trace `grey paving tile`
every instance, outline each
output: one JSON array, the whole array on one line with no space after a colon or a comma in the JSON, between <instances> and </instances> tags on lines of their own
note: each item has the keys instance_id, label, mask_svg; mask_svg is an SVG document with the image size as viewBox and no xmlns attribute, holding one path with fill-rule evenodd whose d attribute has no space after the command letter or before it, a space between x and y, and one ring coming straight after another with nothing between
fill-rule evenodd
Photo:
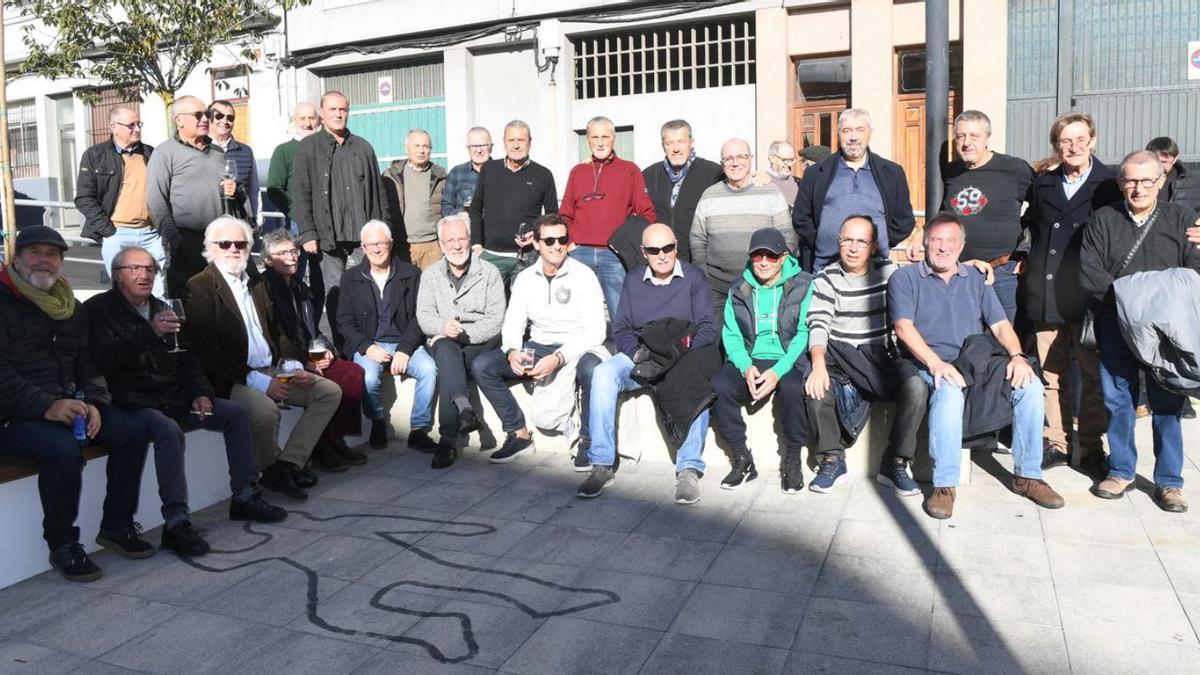
<instances>
[{"instance_id":1,"label":"grey paving tile","mask_svg":"<svg viewBox=\"0 0 1200 675\"><path fill-rule=\"evenodd\" d=\"M630 534L593 562L594 566L604 569L637 573L682 580L699 580L706 572L722 548L722 543L697 540Z\"/></svg>"},{"instance_id":2,"label":"grey paving tile","mask_svg":"<svg viewBox=\"0 0 1200 675\"><path fill-rule=\"evenodd\" d=\"M428 481L403 478L389 475L366 474L339 481L336 485L317 493L322 498L381 504L393 502L408 494L421 489L428 485ZM313 490L322 488L321 483Z\"/></svg>"},{"instance_id":3,"label":"grey paving tile","mask_svg":"<svg viewBox=\"0 0 1200 675\"><path fill-rule=\"evenodd\" d=\"M110 664L97 660L81 662L78 667L72 671L72 675L129 675L142 673L146 672L126 668Z\"/></svg>"},{"instance_id":4,"label":"grey paving tile","mask_svg":"<svg viewBox=\"0 0 1200 675\"><path fill-rule=\"evenodd\" d=\"M580 567L589 567L612 553L625 537L622 533L583 528L572 528L541 525L520 541L507 552L505 557Z\"/></svg>"},{"instance_id":5,"label":"grey paving tile","mask_svg":"<svg viewBox=\"0 0 1200 675\"><path fill-rule=\"evenodd\" d=\"M945 610L957 614L982 617L1001 622L1010 621L1060 628L1061 622L1054 582L1048 578L1008 575L985 572L957 573L947 568L937 572L934 599L935 610Z\"/></svg>"},{"instance_id":6,"label":"grey paving tile","mask_svg":"<svg viewBox=\"0 0 1200 675\"><path fill-rule=\"evenodd\" d=\"M45 619L28 627L16 635L20 640L91 658L96 658L123 643L144 633L182 610L173 606L115 594L107 594L77 606L73 611Z\"/></svg>"},{"instance_id":7,"label":"grey paving tile","mask_svg":"<svg viewBox=\"0 0 1200 675\"><path fill-rule=\"evenodd\" d=\"M545 620L531 617L525 613L513 608L456 600L441 606L437 612L451 615L423 619L405 633L402 640L389 648L389 652L398 660L406 660L410 654L442 661L489 668L498 668L532 635L541 627ZM467 642L462 637L469 633L472 641Z\"/></svg>"},{"instance_id":8,"label":"grey paving tile","mask_svg":"<svg viewBox=\"0 0 1200 675\"><path fill-rule=\"evenodd\" d=\"M397 555L369 572L358 580L359 583L380 587L401 582L410 582L406 587L415 592L447 598L458 597L457 591L432 589L428 585L455 587L464 585L478 574L479 569L496 566L497 557L430 547L419 543L414 548L399 547Z\"/></svg>"},{"instance_id":9,"label":"grey paving tile","mask_svg":"<svg viewBox=\"0 0 1200 675\"><path fill-rule=\"evenodd\" d=\"M334 534L322 538L289 556L292 560L315 571L318 575L351 581L358 579L376 567L399 554L401 549L391 542L377 541Z\"/></svg>"},{"instance_id":10,"label":"grey paving tile","mask_svg":"<svg viewBox=\"0 0 1200 675\"><path fill-rule=\"evenodd\" d=\"M714 507L704 503L701 496L701 503L690 505L679 505L672 502L660 503L638 526L633 532L650 536L666 536L709 541L726 542L744 514L745 509L732 511Z\"/></svg>"},{"instance_id":11,"label":"grey paving tile","mask_svg":"<svg viewBox=\"0 0 1200 675\"><path fill-rule=\"evenodd\" d=\"M743 643L703 638L669 632L661 641L640 672L649 675L663 673L688 673L692 675L740 673L764 675L780 673L788 656L787 650L765 647Z\"/></svg>"},{"instance_id":12,"label":"grey paving tile","mask_svg":"<svg viewBox=\"0 0 1200 675\"><path fill-rule=\"evenodd\" d=\"M1169 548L1156 550L1158 556L1175 590L1181 594L1186 593L1200 593L1200 564L1196 564L1200 557L1200 548L1193 550Z\"/></svg>"},{"instance_id":13,"label":"grey paving tile","mask_svg":"<svg viewBox=\"0 0 1200 675\"><path fill-rule=\"evenodd\" d=\"M829 675L921 675L925 673L924 669L907 668L893 664L886 664L802 651L793 648L783 670L786 675L796 675L818 673Z\"/></svg>"},{"instance_id":14,"label":"grey paving tile","mask_svg":"<svg viewBox=\"0 0 1200 675\"><path fill-rule=\"evenodd\" d=\"M369 513L351 519L336 533L341 535L363 537L380 540L385 540L381 533L385 533L391 538L411 543L415 543L454 520L456 514L412 507L386 504L372 506Z\"/></svg>"},{"instance_id":15,"label":"grey paving tile","mask_svg":"<svg viewBox=\"0 0 1200 675\"><path fill-rule=\"evenodd\" d=\"M593 583L585 576L582 568L503 558L484 566L468 580L460 585L457 593L444 592L456 600L519 609L535 617L545 618L560 611L571 611L594 604L612 601L612 591L601 584Z\"/></svg>"},{"instance_id":16,"label":"grey paving tile","mask_svg":"<svg viewBox=\"0 0 1200 675\"><path fill-rule=\"evenodd\" d=\"M938 555L936 547L940 534L917 528L882 528L874 522L848 519L839 523L829 550L830 555L855 556L877 558L891 561L895 564L910 567L932 564L937 560Z\"/></svg>"},{"instance_id":17,"label":"grey paving tile","mask_svg":"<svg viewBox=\"0 0 1200 675\"><path fill-rule=\"evenodd\" d=\"M604 498L587 500L576 499L563 505L547 522L553 525L567 527L577 526L628 533L638 526L657 505L653 503L637 499L627 499L605 494Z\"/></svg>"},{"instance_id":18,"label":"grey paving tile","mask_svg":"<svg viewBox=\"0 0 1200 675\"><path fill-rule=\"evenodd\" d=\"M1130 546L1145 546L1150 542L1141 520L1133 510L1096 507L1081 507L1071 504L1067 508L1041 511L1041 519L1046 539L1055 542L1092 544L1108 544Z\"/></svg>"},{"instance_id":19,"label":"grey paving tile","mask_svg":"<svg viewBox=\"0 0 1200 675\"><path fill-rule=\"evenodd\" d=\"M369 454L369 462L366 466L373 475L392 476L409 480L428 481L439 480L446 475L445 471L432 469L430 465L430 456L426 454L411 452L398 453L392 452Z\"/></svg>"},{"instance_id":20,"label":"grey paving tile","mask_svg":"<svg viewBox=\"0 0 1200 675\"><path fill-rule=\"evenodd\" d=\"M222 673L237 668L237 664L260 648L287 636L287 631L229 617L192 610L182 610L166 621L156 622L152 629L135 639L126 642L102 657L104 662L134 669L158 673Z\"/></svg>"},{"instance_id":21,"label":"grey paving tile","mask_svg":"<svg viewBox=\"0 0 1200 675\"><path fill-rule=\"evenodd\" d=\"M364 666L355 671L353 675L481 675L496 672L492 669L474 666L464 663L447 664L425 657L419 657L398 652L393 649L378 651Z\"/></svg>"},{"instance_id":22,"label":"grey paving tile","mask_svg":"<svg viewBox=\"0 0 1200 675\"><path fill-rule=\"evenodd\" d=\"M170 553L160 551L157 556L169 560L169 564L160 566L140 576L133 576L114 588L114 592L147 600L184 607L191 607L253 575L259 570L256 566L242 567L219 573L208 572L189 565ZM196 558L199 563L206 563L205 558Z\"/></svg>"},{"instance_id":23,"label":"grey paving tile","mask_svg":"<svg viewBox=\"0 0 1200 675\"><path fill-rule=\"evenodd\" d=\"M742 518L727 543L768 547L781 546L799 546L814 552L822 553L827 550L839 523L835 518L798 512L760 511L748 511Z\"/></svg>"},{"instance_id":24,"label":"grey paving tile","mask_svg":"<svg viewBox=\"0 0 1200 675\"><path fill-rule=\"evenodd\" d=\"M1092 544L1046 542L1056 581L1061 585L1070 585L1080 583L1106 583L1162 590L1171 588L1165 571L1151 547L1135 547Z\"/></svg>"},{"instance_id":25,"label":"grey paving tile","mask_svg":"<svg viewBox=\"0 0 1200 675\"><path fill-rule=\"evenodd\" d=\"M495 556L500 556L506 553L538 528L539 524L475 515L463 515L421 540L421 545L452 550L457 550ZM485 529L494 529L494 531L482 533Z\"/></svg>"},{"instance_id":26,"label":"grey paving tile","mask_svg":"<svg viewBox=\"0 0 1200 675\"><path fill-rule=\"evenodd\" d=\"M881 559L852 556L830 555L825 560L812 594L821 597L928 609L932 608L935 591L933 571L925 566L904 567Z\"/></svg>"},{"instance_id":27,"label":"grey paving tile","mask_svg":"<svg viewBox=\"0 0 1200 675\"><path fill-rule=\"evenodd\" d=\"M670 627L671 631L695 636L730 640L772 647L789 648L792 644L807 599L804 595L706 584L698 585Z\"/></svg>"},{"instance_id":28,"label":"grey paving tile","mask_svg":"<svg viewBox=\"0 0 1200 675\"><path fill-rule=\"evenodd\" d=\"M1030 537L981 532L964 531L945 528L940 537L939 551L942 557L939 563L939 568L949 568L958 573L987 572L1019 576L1050 577L1050 565L1045 543L1041 537Z\"/></svg>"},{"instance_id":29,"label":"grey paving tile","mask_svg":"<svg viewBox=\"0 0 1200 675\"><path fill-rule=\"evenodd\" d=\"M563 490L551 492L536 492L514 489L510 486L494 492L465 512L469 515L478 514L498 518L502 518L527 522L544 523L561 510L577 500L573 493Z\"/></svg>"},{"instance_id":30,"label":"grey paving tile","mask_svg":"<svg viewBox=\"0 0 1200 675\"><path fill-rule=\"evenodd\" d=\"M494 492L497 488L442 481L428 483L397 498L392 503L398 506L415 508L450 513L456 515L461 514Z\"/></svg>"},{"instance_id":31,"label":"grey paving tile","mask_svg":"<svg viewBox=\"0 0 1200 675\"><path fill-rule=\"evenodd\" d=\"M315 623L304 616L295 619L287 625L288 629L380 647L387 646L428 614L436 611L446 600L442 598L414 592L403 587L382 588L355 582L346 586L321 602L317 610Z\"/></svg>"},{"instance_id":32,"label":"grey paving tile","mask_svg":"<svg viewBox=\"0 0 1200 675\"><path fill-rule=\"evenodd\" d=\"M221 560L243 562L273 557L288 556L318 541L326 536L326 532L271 525L253 524L245 524L244 527L224 529L219 533L206 535L212 549L211 553L198 561ZM347 520L337 524L340 528ZM298 518L293 513L289 518Z\"/></svg>"},{"instance_id":33,"label":"grey paving tile","mask_svg":"<svg viewBox=\"0 0 1200 675\"><path fill-rule=\"evenodd\" d=\"M0 591L0 606L4 607L0 614L0 635L8 636L24 630L30 626L76 610L81 606L98 600L106 595L101 589L66 581L52 571L43 575L23 581Z\"/></svg>"},{"instance_id":34,"label":"grey paving tile","mask_svg":"<svg viewBox=\"0 0 1200 675\"><path fill-rule=\"evenodd\" d=\"M873 604L833 599L813 598L809 603L797 636L794 651L843 657L909 667L924 668L927 661L931 620L929 609L902 606Z\"/></svg>"},{"instance_id":35,"label":"grey paving tile","mask_svg":"<svg viewBox=\"0 0 1200 675\"><path fill-rule=\"evenodd\" d=\"M825 554L824 550L816 551L800 545L764 547L735 544L726 544L703 577L705 583L738 586L792 593L809 594L819 574Z\"/></svg>"},{"instance_id":36,"label":"grey paving tile","mask_svg":"<svg viewBox=\"0 0 1200 675\"><path fill-rule=\"evenodd\" d=\"M943 523L943 531L950 529L973 532L1035 537L1043 537L1039 515L1039 507L1026 499L1013 495L1011 500L997 501L974 499L964 490L956 502L953 517Z\"/></svg>"},{"instance_id":37,"label":"grey paving tile","mask_svg":"<svg viewBox=\"0 0 1200 675\"><path fill-rule=\"evenodd\" d=\"M441 481L477 487L475 489L490 488L495 489L509 485L531 470L533 463L517 461L507 464L492 464L479 457L460 461L445 471L445 475L441 477Z\"/></svg>"},{"instance_id":38,"label":"grey paving tile","mask_svg":"<svg viewBox=\"0 0 1200 675\"><path fill-rule=\"evenodd\" d=\"M366 664L374 655L382 650L343 640L320 636L290 632L281 638L260 646L237 661L236 670L249 673L277 673L323 675L340 672L350 672Z\"/></svg>"},{"instance_id":39,"label":"grey paving tile","mask_svg":"<svg viewBox=\"0 0 1200 675\"><path fill-rule=\"evenodd\" d=\"M1190 645L1157 642L1150 645L1138 636L1113 633L1096 633L1067 626L1065 637L1073 671L1081 673L1101 673L1117 675L1143 675L1147 673L1191 673L1200 672L1200 648Z\"/></svg>"},{"instance_id":40,"label":"grey paving tile","mask_svg":"<svg viewBox=\"0 0 1200 675\"><path fill-rule=\"evenodd\" d=\"M1138 638L1144 642L1187 645L1193 647L1200 646L1194 629L1173 589L1159 590L1130 586L1121 586L1104 583L1078 583L1057 586L1063 625L1066 630L1093 633L1105 633Z\"/></svg>"},{"instance_id":41,"label":"grey paving tile","mask_svg":"<svg viewBox=\"0 0 1200 675\"><path fill-rule=\"evenodd\" d=\"M359 515L372 513L378 505L362 501L333 499L319 496L310 498L303 502L280 503L289 510L289 517L277 526L307 531L320 532L335 532L344 527Z\"/></svg>"},{"instance_id":42,"label":"grey paving tile","mask_svg":"<svg viewBox=\"0 0 1200 675\"><path fill-rule=\"evenodd\" d=\"M309 600L310 577L298 570L282 567L269 567L258 571L252 576L219 593L205 597L194 608L204 611L282 627L306 613ZM319 603L346 585L346 581L325 577L316 579L315 593Z\"/></svg>"},{"instance_id":43,"label":"grey paving tile","mask_svg":"<svg viewBox=\"0 0 1200 675\"><path fill-rule=\"evenodd\" d=\"M87 659L80 656L24 642L12 640L0 640L0 674L41 673L45 675L75 673Z\"/></svg>"},{"instance_id":44,"label":"grey paving tile","mask_svg":"<svg viewBox=\"0 0 1200 675\"><path fill-rule=\"evenodd\" d=\"M936 534L941 522L930 518L923 512L922 505L923 496L902 497L881 485L865 480L857 484L849 496L845 507L841 514L843 519L865 521L903 528L921 528Z\"/></svg>"},{"instance_id":45,"label":"grey paving tile","mask_svg":"<svg viewBox=\"0 0 1200 675\"><path fill-rule=\"evenodd\" d=\"M662 630L666 630L673 622L695 587L693 582L602 570L589 570L580 576L577 583L593 588L603 589L617 594L621 598L618 602L584 610L578 613L578 617L595 621ZM595 596L568 600L578 602L599 599Z\"/></svg>"},{"instance_id":46,"label":"grey paving tile","mask_svg":"<svg viewBox=\"0 0 1200 675\"><path fill-rule=\"evenodd\" d=\"M503 666L502 670L516 673L558 675L565 673L589 672L602 673L637 673L663 636L659 631L594 622L572 617L554 617L545 622Z\"/></svg>"},{"instance_id":47,"label":"grey paving tile","mask_svg":"<svg viewBox=\"0 0 1200 675\"><path fill-rule=\"evenodd\" d=\"M1050 675L1070 671L1070 665L1062 632L1020 622L999 623L985 618L955 615L944 612L934 612L930 646L929 667L934 670L960 673L993 673L999 675L1014 673L1044 673Z\"/></svg>"}]
</instances>

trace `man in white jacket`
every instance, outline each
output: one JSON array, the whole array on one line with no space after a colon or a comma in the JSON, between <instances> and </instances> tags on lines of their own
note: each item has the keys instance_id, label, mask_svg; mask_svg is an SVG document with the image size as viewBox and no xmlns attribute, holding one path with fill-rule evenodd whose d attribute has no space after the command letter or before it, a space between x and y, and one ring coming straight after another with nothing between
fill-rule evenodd
<instances>
[{"instance_id":1,"label":"man in white jacket","mask_svg":"<svg viewBox=\"0 0 1200 675\"><path fill-rule=\"evenodd\" d=\"M528 434L525 418L506 381L529 377L535 384L534 424L540 428L564 431L574 406L574 383L580 386L580 431L576 467L583 472L590 469L587 459L588 435L588 403L592 370L609 355L603 345L606 332L603 295L597 278L590 268L568 257L569 239L567 221L555 214L545 214L535 221L534 244L540 256L538 262L518 274L512 285L510 302L502 326L500 348L482 355L473 362L471 368L479 388L495 409L507 434ZM498 451L490 456L490 462L501 463L511 461L533 450L531 446L512 453ZM530 340L523 340L528 327Z\"/></svg>"}]
</instances>

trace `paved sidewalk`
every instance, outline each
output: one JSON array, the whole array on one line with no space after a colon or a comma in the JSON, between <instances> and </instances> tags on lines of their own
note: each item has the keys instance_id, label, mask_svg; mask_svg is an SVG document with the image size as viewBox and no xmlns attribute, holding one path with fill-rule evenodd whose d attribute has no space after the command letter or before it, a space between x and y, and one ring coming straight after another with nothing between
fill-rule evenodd
<instances>
[{"instance_id":1,"label":"paved sidewalk","mask_svg":"<svg viewBox=\"0 0 1200 675\"><path fill-rule=\"evenodd\" d=\"M188 563L168 553L133 562L105 552L95 556L106 575L94 584L69 584L50 572L0 592L0 673L233 672L276 673L572 672L649 673L1200 672L1200 447L1200 422L1185 421L1192 512L1181 516L1162 513L1141 490L1116 503L1088 495L1089 480L1063 467L1046 476L1069 502L1065 510L1044 511L1010 493L990 473L1007 476L1008 457L977 454L973 484L960 490L956 516L943 523L924 516L918 498L899 499L864 478L848 482L835 494L782 495L773 463L763 456L760 478L737 492L717 489L728 463L711 447L699 505L684 508L671 502L672 470L661 458L622 468L615 485L594 502L573 497L580 479L564 456L541 453L498 467L473 449L449 471L429 470L428 457L398 446L371 455L371 463L340 475L324 475L312 498L278 526L244 526L224 520L225 504L208 509L195 517L219 552ZM1138 424L1139 445L1150 452L1149 420Z\"/></svg>"}]
</instances>

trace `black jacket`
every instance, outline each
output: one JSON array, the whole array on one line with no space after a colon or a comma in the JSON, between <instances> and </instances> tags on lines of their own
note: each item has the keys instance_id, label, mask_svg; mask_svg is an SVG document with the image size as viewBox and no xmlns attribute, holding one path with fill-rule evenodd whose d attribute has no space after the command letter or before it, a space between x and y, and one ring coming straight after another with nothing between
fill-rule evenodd
<instances>
[{"instance_id":1,"label":"black jacket","mask_svg":"<svg viewBox=\"0 0 1200 675\"><path fill-rule=\"evenodd\" d=\"M77 302L73 316L63 321L53 320L35 305L21 296L11 284L5 268L0 274L0 420L42 420L45 412L56 400L73 397L76 387L85 392L87 402L95 404L109 404L111 400L104 378L93 365L88 347L88 324L84 307Z\"/></svg>"},{"instance_id":2,"label":"black jacket","mask_svg":"<svg viewBox=\"0 0 1200 675\"><path fill-rule=\"evenodd\" d=\"M649 222L643 217L637 214L631 214L626 219L609 238L608 247L618 258L627 272L641 264L644 264L644 258L640 250L642 235ZM678 240L676 245L681 245L683 240Z\"/></svg>"},{"instance_id":3,"label":"black jacket","mask_svg":"<svg viewBox=\"0 0 1200 675\"><path fill-rule=\"evenodd\" d=\"M697 157L684 178L674 207L671 206L670 198L673 186L661 161L646 167L643 171L647 192L654 206L656 214L656 222L669 225L675 233L680 259L691 262L689 236L698 202L704 190L723 179L723 172L720 165L712 161Z\"/></svg>"},{"instance_id":4,"label":"black jacket","mask_svg":"<svg viewBox=\"0 0 1200 675\"><path fill-rule=\"evenodd\" d=\"M370 143L358 136L349 134L340 148L330 132L320 131L300 140L293 162L292 205L291 216L298 224L298 243L302 244L317 240L322 250L331 251L341 242L358 242L359 229L366 222L343 224L343 231L335 231L330 194L334 150L352 153L359 190L351 198L360 199L367 219L384 219L386 215L382 201L382 186L375 152Z\"/></svg>"},{"instance_id":5,"label":"black jacket","mask_svg":"<svg viewBox=\"0 0 1200 675\"><path fill-rule=\"evenodd\" d=\"M110 217L115 208L123 180L124 162L117 152L114 143L110 140L95 145L86 150L81 160L76 186L75 206L86 218L81 230L81 235L99 242L116 231ZM143 143L134 151L141 154L148 165L154 147Z\"/></svg>"},{"instance_id":6,"label":"black jacket","mask_svg":"<svg viewBox=\"0 0 1200 675\"><path fill-rule=\"evenodd\" d=\"M959 355L952 364L963 377L966 384L964 416L962 434L964 441L995 432L1011 425L1013 421L1011 398L1012 386L1006 375L1006 369L1011 358L1007 351L991 333L980 333L969 337L965 340Z\"/></svg>"},{"instance_id":7,"label":"black jacket","mask_svg":"<svg viewBox=\"0 0 1200 675\"><path fill-rule=\"evenodd\" d=\"M1188 208L1195 212L1200 218L1200 166L1191 170L1181 162L1177 161L1168 174L1166 184L1163 191L1168 201Z\"/></svg>"},{"instance_id":8,"label":"black jacket","mask_svg":"<svg viewBox=\"0 0 1200 675\"><path fill-rule=\"evenodd\" d=\"M647 377L641 379L649 384L658 416L669 441L676 445L681 444L686 437L688 429L697 416L716 399L710 382L723 365L719 348L715 344L692 348L685 346L683 340L694 335L697 329L691 322L670 318L650 322L644 326L639 337L639 358L645 352L632 374L636 376L646 373Z\"/></svg>"},{"instance_id":9,"label":"black jacket","mask_svg":"<svg viewBox=\"0 0 1200 675\"><path fill-rule=\"evenodd\" d=\"M331 347L332 342L319 331L312 307L312 294L308 287L294 275L289 285L274 270L268 267L260 273L266 283L267 291L283 333L296 348L302 351L306 350L310 342L317 337L324 338Z\"/></svg>"},{"instance_id":10,"label":"black jacket","mask_svg":"<svg viewBox=\"0 0 1200 675\"><path fill-rule=\"evenodd\" d=\"M123 408L153 408L176 414L190 410L192 401L199 396L213 397L215 392L205 376L199 360L191 350L175 353L170 353L168 341L156 335L149 322L142 317L116 288L90 298L85 304L90 327L90 349L94 364L104 376L111 391L113 404ZM164 310L163 302L151 296L151 315ZM187 350L186 338L180 333L180 345Z\"/></svg>"},{"instance_id":11,"label":"black jacket","mask_svg":"<svg viewBox=\"0 0 1200 675\"><path fill-rule=\"evenodd\" d=\"M793 225L799 237L800 258L805 271L811 271L813 253L826 195L833 180L840 154L835 153L824 160L806 169L800 184L792 213ZM868 150L868 164L882 198L887 224L889 246L895 246L909 236L915 225L906 175L902 167ZM841 227L839 222L831 226Z\"/></svg>"},{"instance_id":12,"label":"black jacket","mask_svg":"<svg viewBox=\"0 0 1200 675\"><path fill-rule=\"evenodd\" d=\"M345 271L340 282L340 295L336 320L343 343L339 346L343 354L350 358L357 353L364 353L373 344L378 327L378 314L377 305L378 289L370 273L370 263L365 258L361 263ZM421 346L425 338L416 317L417 297L421 273L414 265L393 257L391 264L392 275L385 287L394 310L392 322L394 328L403 336L396 350L410 356Z\"/></svg>"},{"instance_id":13,"label":"black jacket","mask_svg":"<svg viewBox=\"0 0 1200 675\"><path fill-rule=\"evenodd\" d=\"M1071 199L1067 201L1061 182L1061 168L1037 176L1032 183L1027 200L1028 206L1023 218L1031 239L1031 247L1026 260L1027 270L1021 278L1022 318L1029 321L1053 323L1079 322L1087 305L1079 284L1079 258L1084 232L1093 212L1107 205L1120 203L1122 196L1116 182L1116 173L1110 168L1094 158L1091 171L1086 181Z\"/></svg>"}]
</instances>

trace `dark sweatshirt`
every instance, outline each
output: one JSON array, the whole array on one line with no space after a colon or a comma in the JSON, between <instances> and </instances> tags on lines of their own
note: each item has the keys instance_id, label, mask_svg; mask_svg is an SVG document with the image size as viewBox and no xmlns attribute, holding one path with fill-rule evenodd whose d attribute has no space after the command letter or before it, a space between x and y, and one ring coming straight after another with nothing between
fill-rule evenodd
<instances>
[{"instance_id":1,"label":"dark sweatshirt","mask_svg":"<svg viewBox=\"0 0 1200 675\"><path fill-rule=\"evenodd\" d=\"M632 359L638 347L638 335L643 326L653 321L666 318L676 318L691 321L697 329L692 342L692 348L715 344L719 336L719 326L713 315L713 305L706 275L698 268L682 261L678 261L683 277L673 277L668 285L659 286L646 279L647 266L643 264L633 268L626 277L618 305L617 315L613 321L613 337L619 350Z\"/></svg>"},{"instance_id":2,"label":"dark sweatshirt","mask_svg":"<svg viewBox=\"0 0 1200 675\"><path fill-rule=\"evenodd\" d=\"M471 222L471 243L491 251L516 253L517 249L513 239L522 223L527 223L530 229L540 214L558 212L558 200L554 178L547 168L531 160L523 167L515 172L508 169L504 159L487 161L481 170L469 210Z\"/></svg>"}]
</instances>

